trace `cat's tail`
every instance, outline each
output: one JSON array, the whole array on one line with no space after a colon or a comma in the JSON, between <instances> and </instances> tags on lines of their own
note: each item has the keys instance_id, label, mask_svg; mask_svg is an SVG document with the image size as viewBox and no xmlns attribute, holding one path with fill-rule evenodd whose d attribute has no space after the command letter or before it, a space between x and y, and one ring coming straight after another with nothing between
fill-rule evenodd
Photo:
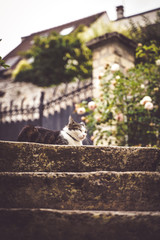
<instances>
[{"instance_id":1,"label":"cat's tail","mask_svg":"<svg viewBox=\"0 0 160 240\"><path fill-rule=\"evenodd\" d=\"M31 142L32 140L33 135L36 135L37 134L37 130L34 126L30 125L27 125L23 127L18 136L17 141L24 142Z\"/></svg>"}]
</instances>

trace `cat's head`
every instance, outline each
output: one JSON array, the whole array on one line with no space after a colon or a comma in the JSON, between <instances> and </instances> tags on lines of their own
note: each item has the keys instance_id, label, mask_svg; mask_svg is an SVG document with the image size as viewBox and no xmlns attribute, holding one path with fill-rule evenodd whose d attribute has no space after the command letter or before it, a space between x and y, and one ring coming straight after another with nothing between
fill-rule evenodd
<instances>
[{"instance_id":1,"label":"cat's head","mask_svg":"<svg viewBox=\"0 0 160 240\"><path fill-rule=\"evenodd\" d=\"M83 122L77 123L70 115L69 120L67 127L70 133L73 137L79 141L83 141L86 138L87 134L87 130L85 124Z\"/></svg>"}]
</instances>

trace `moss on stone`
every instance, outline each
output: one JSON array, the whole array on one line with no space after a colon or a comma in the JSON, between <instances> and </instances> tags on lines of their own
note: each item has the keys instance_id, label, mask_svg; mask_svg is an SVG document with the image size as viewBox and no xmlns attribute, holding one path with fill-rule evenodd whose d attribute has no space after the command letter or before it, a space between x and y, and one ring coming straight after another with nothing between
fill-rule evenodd
<instances>
[{"instance_id":1,"label":"moss on stone","mask_svg":"<svg viewBox=\"0 0 160 240\"><path fill-rule=\"evenodd\" d=\"M83 146L59 146L29 143L8 142L0 141L0 171L11 171L15 172L20 171L24 171L28 172L33 171L69 171L77 171L81 172L88 171L99 171L103 170L108 171L157 171L160 161L160 150L155 148L139 148L117 147L105 147Z\"/></svg>"},{"instance_id":2,"label":"moss on stone","mask_svg":"<svg viewBox=\"0 0 160 240\"><path fill-rule=\"evenodd\" d=\"M77 173L10 173L0 173L0 207L10 207L14 208L18 207L27 208L32 208L39 207L37 208L73 209L94 210L92 209L101 210L112 210L143 211L160 211L159 198L160 200L160 173L142 172L128 172L122 173L101 171L103 172Z\"/></svg>"}]
</instances>

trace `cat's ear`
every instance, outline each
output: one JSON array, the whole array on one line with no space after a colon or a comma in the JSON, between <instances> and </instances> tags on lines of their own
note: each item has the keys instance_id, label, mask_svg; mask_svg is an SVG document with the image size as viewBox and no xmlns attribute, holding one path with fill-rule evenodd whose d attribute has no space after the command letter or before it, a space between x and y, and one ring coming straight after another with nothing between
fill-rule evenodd
<instances>
[{"instance_id":1,"label":"cat's ear","mask_svg":"<svg viewBox=\"0 0 160 240\"><path fill-rule=\"evenodd\" d=\"M80 126L81 125L85 127L86 126L84 122L80 122Z\"/></svg>"},{"instance_id":2,"label":"cat's ear","mask_svg":"<svg viewBox=\"0 0 160 240\"><path fill-rule=\"evenodd\" d=\"M74 121L71 115L69 117L69 123L67 124L71 124L75 122Z\"/></svg>"}]
</instances>

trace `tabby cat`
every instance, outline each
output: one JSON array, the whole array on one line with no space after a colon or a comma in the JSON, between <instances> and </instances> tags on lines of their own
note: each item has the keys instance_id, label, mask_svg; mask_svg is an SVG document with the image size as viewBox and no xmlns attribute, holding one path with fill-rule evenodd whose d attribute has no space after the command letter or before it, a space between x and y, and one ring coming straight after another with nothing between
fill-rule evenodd
<instances>
[{"instance_id":1,"label":"tabby cat","mask_svg":"<svg viewBox=\"0 0 160 240\"><path fill-rule=\"evenodd\" d=\"M33 142L46 144L63 145L75 145L73 146L83 145L82 142L86 137L87 133L85 125L83 122L79 123L75 122L71 116L70 115L68 125L65 126L62 130L58 131L53 131L42 127L29 125L25 126L21 131L18 137L18 141L25 142Z\"/></svg>"}]
</instances>

